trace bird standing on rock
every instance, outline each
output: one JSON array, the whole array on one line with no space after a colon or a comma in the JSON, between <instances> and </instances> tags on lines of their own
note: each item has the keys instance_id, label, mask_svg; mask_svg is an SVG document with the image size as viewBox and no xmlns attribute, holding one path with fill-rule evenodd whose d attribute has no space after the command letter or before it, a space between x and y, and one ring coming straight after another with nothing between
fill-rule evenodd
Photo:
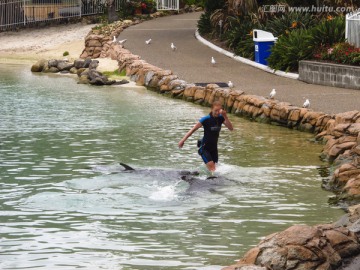
<instances>
[{"instance_id":1,"label":"bird standing on rock","mask_svg":"<svg viewBox=\"0 0 360 270\"><path fill-rule=\"evenodd\" d=\"M272 89L271 93L270 91L270 99L274 99L274 98L276 94L276 90L275 89Z\"/></svg>"},{"instance_id":2,"label":"bird standing on rock","mask_svg":"<svg viewBox=\"0 0 360 270\"><path fill-rule=\"evenodd\" d=\"M228 82L228 86L230 89L234 88L234 83L233 85L232 81L230 81Z\"/></svg>"},{"instance_id":3,"label":"bird standing on rock","mask_svg":"<svg viewBox=\"0 0 360 270\"><path fill-rule=\"evenodd\" d=\"M117 42L116 36L113 36L113 40L112 41L113 43Z\"/></svg>"},{"instance_id":4,"label":"bird standing on rock","mask_svg":"<svg viewBox=\"0 0 360 270\"><path fill-rule=\"evenodd\" d=\"M150 39L145 41L146 44L149 45L151 43L152 39L150 37Z\"/></svg>"},{"instance_id":5,"label":"bird standing on rock","mask_svg":"<svg viewBox=\"0 0 360 270\"><path fill-rule=\"evenodd\" d=\"M178 50L177 49L177 47L173 44L175 43L171 43L171 47L172 51Z\"/></svg>"},{"instance_id":6,"label":"bird standing on rock","mask_svg":"<svg viewBox=\"0 0 360 270\"><path fill-rule=\"evenodd\" d=\"M216 64L216 62L213 56L211 59L211 63L214 67Z\"/></svg>"},{"instance_id":7,"label":"bird standing on rock","mask_svg":"<svg viewBox=\"0 0 360 270\"><path fill-rule=\"evenodd\" d=\"M303 105L303 108L309 108L310 107L310 103L309 99L306 99Z\"/></svg>"}]
</instances>

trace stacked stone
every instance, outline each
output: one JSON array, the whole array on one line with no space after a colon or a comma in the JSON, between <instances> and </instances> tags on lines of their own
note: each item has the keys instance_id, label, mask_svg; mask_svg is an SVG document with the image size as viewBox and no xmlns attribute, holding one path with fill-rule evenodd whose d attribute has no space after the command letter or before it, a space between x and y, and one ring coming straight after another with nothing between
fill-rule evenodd
<instances>
[{"instance_id":1,"label":"stacked stone","mask_svg":"<svg viewBox=\"0 0 360 270\"><path fill-rule=\"evenodd\" d=\"M55 60L57 59L48 60L42 59L35 63L31 68L32 73L33 72L58 73L59 72L63 74L77 74L79 78L79 84L104 85L123 84L128 82L125 80L118 82L109 79L104 75L100 72L96 70L98 65L99 61L88 58L84 60L80 59L70 62L67 60Z\"/></svg>"},{"instance_id":2,"label":"stacked stone","mask_svg":"<svg viewBox=\"0 0 360 270\"><path fill-rule=\"evenodd\" d=\"M102 57L107 57L108 53L107 52L111 46L114 35L117 38L123 30L132 25L139 23L140 21L123 20L125 21L118 21L108 25L97 28L92 29L86 37L85 40L85 47L80 57L84 59L89 58L93 58L91 59Z\"/></svg>"},{"instance_id":3,"label":"stacked stone","mask_svg":"<svg viewBox=\"0 0 360 270\"><path fill-rule=\"evenodd\" d=\"M346 259L352 258L360 253L360 205L350 209L350 213L341 218L338 222L332 224L318 225L314 226L298 225L293 226L281 232L270 235L263 240L255 247L248 251L242 259L234 265L222 269L225 270L259 270L276 269L280 270L284 269L325 270L338 269Z\"/></svg>"},{"instance_id":4,"label":"stacked stone","mask_svg":"<svg viewBox=\"0 0 360 270\"><path fill-rule=\"evenodd\" d=\"M352 111L348 112L336 114L334 118L328 121L326 128L324 131L317 135L317 138L321 138L327 142L322 153L322 157L332 162L334 172L329 182L326 187L337 194L337 201L350 203L351 204L360 201L360 112L356 111Z\"/></svg>"},{"instance_id":5,"label":"stacked stone","mask_svg":"<svg viewBox=\"0 0 360 270\"><path fill-rule=\"evenodd\" d=\"M50 60L41 59L31 66L31 71L34 72L55 73L61 72L62 73L69 73L76 74L76 68L74 68L74 63L72 63L67 60L58 60L54 59Z\"/></svg>"}]
</instances>

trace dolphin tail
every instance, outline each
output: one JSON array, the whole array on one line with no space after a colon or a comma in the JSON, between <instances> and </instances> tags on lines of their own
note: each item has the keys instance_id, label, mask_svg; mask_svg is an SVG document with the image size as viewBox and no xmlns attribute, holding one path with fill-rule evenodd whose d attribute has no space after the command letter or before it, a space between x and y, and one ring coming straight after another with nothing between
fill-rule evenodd
<instances>
[{"instance_id":1,"label":"dolphin tail","mask_svg":"<svg viewBox=\"0 0 360 270\"><path fill-rule=\"evenodd\" d=\"M122 163L118 163L125 168L125 171L134 171L135 169L126 164Z\"/></svg>"}]
</instances>

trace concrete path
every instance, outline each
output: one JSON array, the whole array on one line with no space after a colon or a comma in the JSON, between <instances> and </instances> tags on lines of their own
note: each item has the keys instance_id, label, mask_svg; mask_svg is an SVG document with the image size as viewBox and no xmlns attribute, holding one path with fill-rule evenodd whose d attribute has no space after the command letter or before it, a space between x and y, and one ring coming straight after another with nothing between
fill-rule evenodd
<instances>
[{"instance_id":1,"label":"concrete path","mask_svg":"<svg viewBox=\"0 0 360 270\"><path fill-rule=\"evenodd\" d=\"M329 113L336 113L354 110L360 110L360 90L355 90L307 84L296 80L280 77L236 61L214 51L194 38L194 34L200 13L189 13L180 15L164 17L144 22L126 29L120 35L119 39L128 39L126 46L132 53L140 55L144 60L161 68L170 69L182 79L190 83L203 82L224 82L233 81L236 89L242 90L249 94L267 96L273 87L277 90L276 99L289 102L297 106L302 106L305 98L309 98L313 110ZM213 68L210 63L211 55L215 58L218 64ZM178 50L174 52L169 48L172 41L177 46ZM144 41L152 37L152 44L146 45Z\"/></svg>"}]
</instances>

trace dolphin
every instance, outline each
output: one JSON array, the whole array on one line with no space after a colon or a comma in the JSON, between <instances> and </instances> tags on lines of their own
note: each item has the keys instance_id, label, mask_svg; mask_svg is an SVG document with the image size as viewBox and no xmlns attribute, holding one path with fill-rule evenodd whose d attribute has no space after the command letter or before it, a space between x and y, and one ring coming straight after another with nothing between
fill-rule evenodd
<instances>
[{"instance_id":1,"label":"dolphin","mask_svg":"<svg viewBox=\"0 0 360 270\"><path fill-rule=\"evenodd\" d=\"M119 162L121 163L110 165L103 165L95 166L92 168L94 171L106 173L110 174L127 173L136 174L146 176L154 177L162 179L176 179L184 181L189 184L189 188L187 190L188 193L197 193L200 191L208 191L212 192L216 190L216 189L225 185L234 185L235 181L227 178L221 175L213 176L205 177L207 176L200 176L200 173L198 171L186 170L174 170L170 169L150 168L134 168L129 165Z\"/></svg>"},{"instance_id":2,"label":"dolphin","mask_svg":"<svg viewBox=\"0 0 360 270\"><path fill-rule=\"evenodd\" d=\"M93 166L92 169L93 171L106 173L110 174L125 173L130 173L153 176L162 176L168 178L180 178L183 176L199 176L199 171L181 170L162 169L156 168L138 168L136 169L124 163L120 163L112 165L105 165Z\"/></svg>"}]
</instances>

